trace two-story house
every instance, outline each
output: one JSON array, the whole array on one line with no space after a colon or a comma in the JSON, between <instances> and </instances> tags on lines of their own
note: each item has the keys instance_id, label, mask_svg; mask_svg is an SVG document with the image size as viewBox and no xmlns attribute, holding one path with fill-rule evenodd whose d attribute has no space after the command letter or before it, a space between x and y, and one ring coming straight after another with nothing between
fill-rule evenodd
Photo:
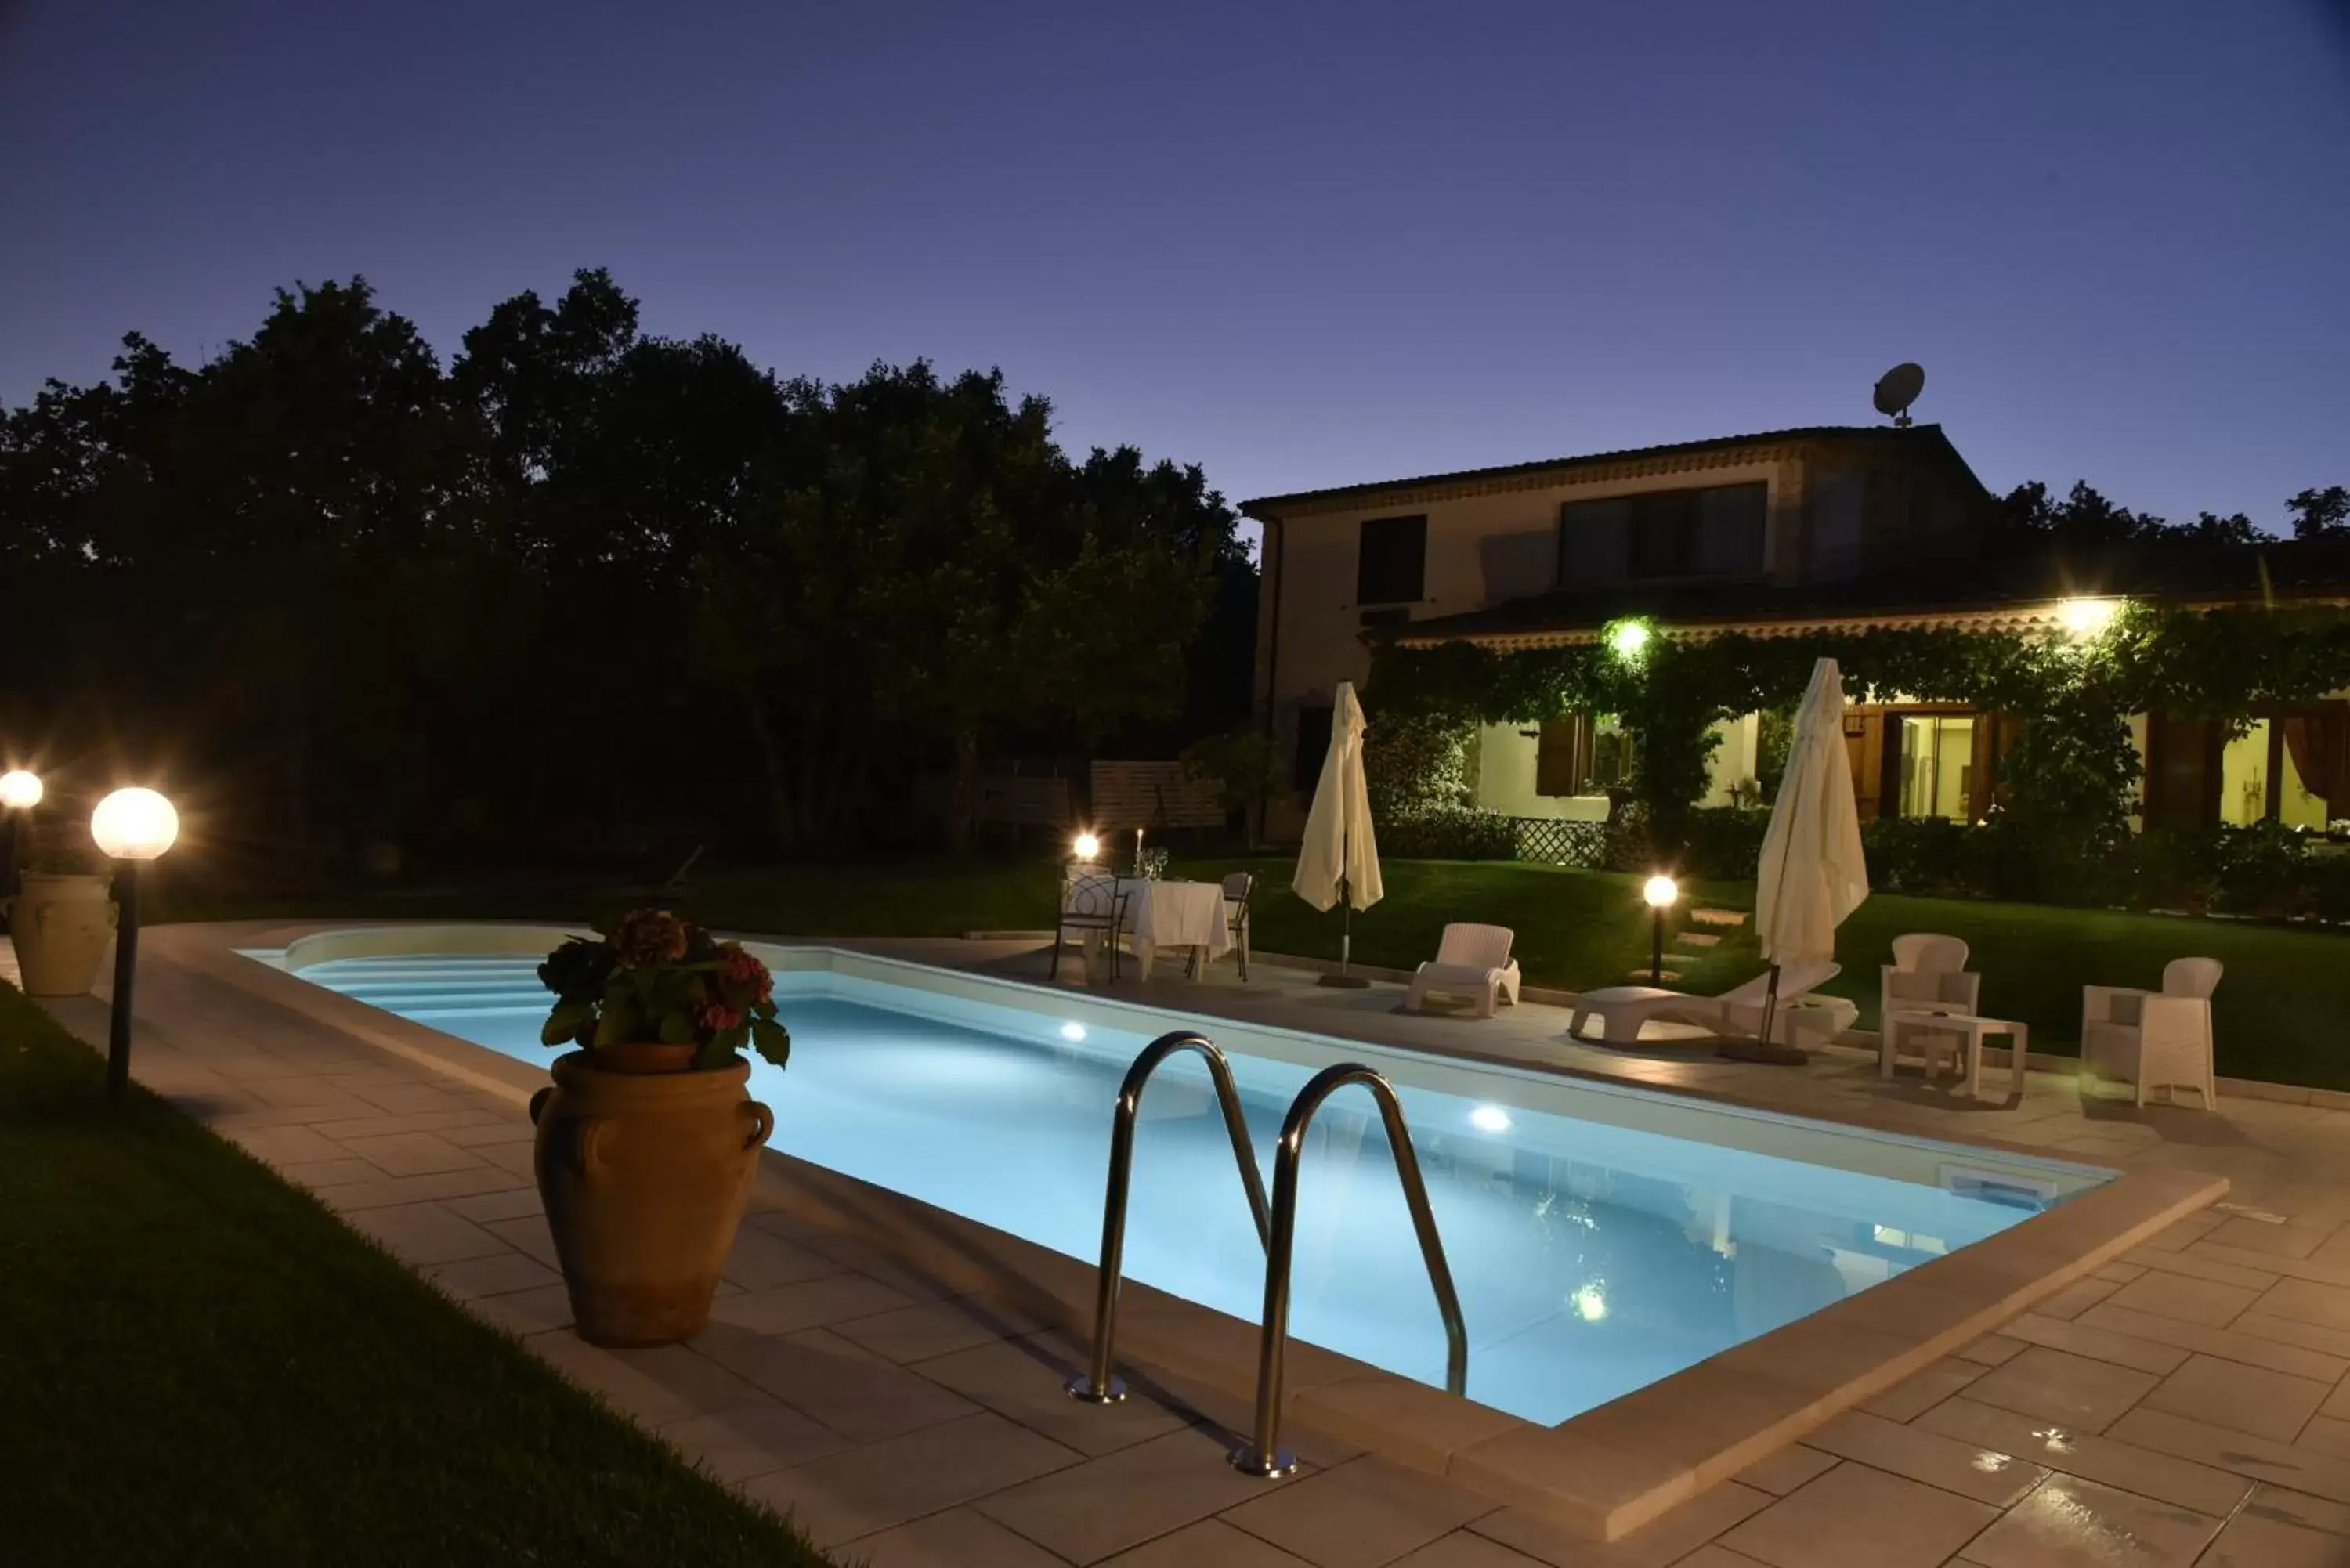
<instances>
[{"instance_id":1,"label":"two-story house","mask_svg":"<svg viewBox=\"0 0 2350 1568\"><path fill-rule=\"evenodd\" d=\"M2060 625L2082 603L2071 595L2148 592L2216 605L2294 593L2342 601L2350 595L2350 564L2298 544L2163 562L2155 576L2077 586L2050 559L1988 559L1985 542L1998 505L1938 426L1798 429L1266 497L1243 506L1265 530L1256 668L1259 719L1294 765L1294 791L1268 803L1264 831L1276 840L1298 832L1326 744L1336 683L1367 680L1373 639L1421 647L1462 639L1502 650L1590 641L1620 618L1640 617L1678 636L1734 631L1761 636L1934 625L2001 635ZM2350 724L2339 701L2255 718L2237 734L2210 720L2139 716L2132 721L2146 769L2144 819L2153 825L2189 827L2273 818L2323 827L2334 779L2350 779ZM1874 692L1847 716L1847 744L1862 815L1979 818L1990 805L2003 734L2000 715ZM1484 726L1473 749L1475 804L1515 818L1600 818L1634 757L1610 715L1567 713L1539 724ZM1731 804L1756 775L1763 719L1752 714L1721 726L1705 805Z\"/></svg>"}]
</instances>

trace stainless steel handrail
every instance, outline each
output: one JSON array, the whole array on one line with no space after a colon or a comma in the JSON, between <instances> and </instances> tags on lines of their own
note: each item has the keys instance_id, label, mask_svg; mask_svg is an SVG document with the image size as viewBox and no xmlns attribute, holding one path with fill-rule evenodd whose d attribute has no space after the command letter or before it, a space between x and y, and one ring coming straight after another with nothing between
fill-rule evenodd
<instances>
[{"instance_id":1,"label":"stainless steel handrail","mask_svg":"<svg viewBox=\"0 0 2350 1568\"><path fill-rule=\"evenodd\" d=\"M1296 1459L1278 1448L1299 1170L1305 1137L1312 1120L1329 1096L1348 1084L1362 1083L1377 1100L1448 1337L1447 1390L1458 1396L1465 1391L1468 1349L1464 1320L1402 1110L1393 1088L1380 1074L1360 1064L1340 1064L1322 1071L1299 1092L1287 1115L1277 1143L1272 1230L1269 1239L1253 1440L1231 1453L1233 1467L1260 1479L1280 1479L1295 1472Z\"/></svg>"},{"instance_id":2,"label":"stainless steel handrail","mask_svg":"<svg viewBox=\"0 0 2350 1568\"><path fill-rule=\"evenodd\" d=\"M1097 1286L1097 1319L1090 1372L1073 1378L1065 1386L1069 1396L1089 1403L1110 1404L1125 1398L1126 1385L1111 1374L1134 1137L1143 1090L1157 1069L1168 1057L1186 1050L1199 1053L1206 1061L1262 1242L1269 1245L1270 1221L1262 1179L1232 1075L1223 1053L1205 1036L1193 1031L1176 1031L1159 1037L1137 1056L1121 1085L1114 1115Z\"/></svg>"}]
</instances>

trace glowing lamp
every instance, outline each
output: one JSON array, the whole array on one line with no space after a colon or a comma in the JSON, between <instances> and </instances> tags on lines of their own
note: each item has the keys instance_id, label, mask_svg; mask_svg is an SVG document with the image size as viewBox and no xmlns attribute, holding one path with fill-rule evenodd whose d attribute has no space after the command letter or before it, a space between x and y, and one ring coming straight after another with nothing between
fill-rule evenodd
<instances>
[{"instance_id":1,"label":"glowing lamp","mask_svg":"<svg viewBox=\"0 0 2350 1568\"><path fill-rule=\"evenodd\" d=\"M1679 891L1677 884L1670 876L1659 873L1652 876L1644 884L1643 898L1652 911L1652 948L1651 985L1661 985L1664 946L1664 927L1666 911L1677 901Z\"/></svg>"},{"instance_id":2,"label":"glowing lamp","mask_svg":"<svg viewBox=\"0 0 2350 1568\"><path fill-rule=\"evenodd\" d=\"M1076 857L1082 861L1091 862L1097 858L1100 847L1098 837L1091 833L1081 833L1075 837L1073 847Z\"/></svg>"},{"instance_id":3,"label":"glowing lamp","mask_svg":"<svg viewBox=\"0 0 2350 1568\"><path fill-rule=\"evenodd\" d=\"M1644 622L1635 618L1617 622L1607 633L1607 642L1611 651L1620 659L1628 662L1638 660L1645 651L1651 639L1651 628Z\"/></svg>"},{"instance_id":4,"label":"glowing lamp","mask_svg":"<svg viewBox=\"0 0 2350 1568\"><path fill-rule=\"evenodd\" d=\"M16 769L0 775L0 807L19 810L28 809L37 805L43 797L43 785L40 777L27 770Z\"/></svg>"},{"instance_id":5,"label":"glowing lamp","mask_svg":"<svg viewBox=\"0 0 2350 1568\"><path fill-rule=\"evenodd\" d=\"M1657 874L1648 878L1644 885L1643 894L1646 903L1652 908L1659 909L1670 907L1677 901L1679 893L1677 883L1670 876Z\"/></svg>"},{"instance_id":6,"label":"glowing lamp","mask_svg":"<svg viewBox=\"0 0 2350 1568\"><path fill-rule=\"evenodd\" d=\"M2090 640L2103 634L2114 622L2122 608L2120 600L2108 597L2068 597L2059 601L2055 608L2055 617L2059 625L2069 637L2078 640Z\"/></svg>"},{"instance_id":7,"label":"glowing lamp","mask_svg":"<svg viewBox=\"0 0 2350 1568\"><path fill-rule=\"evenodd\" d=\"M100 850L112 859L135 861L154 860L169 850L176 840L179 826L178 813L166 798L151 789L134 787L114 791L101 801L91 817L91 834Z\"/></svg>"}]
</instances>

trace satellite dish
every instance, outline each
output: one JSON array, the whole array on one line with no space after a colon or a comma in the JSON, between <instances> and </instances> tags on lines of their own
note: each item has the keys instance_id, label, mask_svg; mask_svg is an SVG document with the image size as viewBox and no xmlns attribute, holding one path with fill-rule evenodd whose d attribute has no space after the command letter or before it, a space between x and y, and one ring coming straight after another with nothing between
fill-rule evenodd
<instances>
[{"instance_id":1,"label":"satellite dish","mask_svg":"<svg viewBox=\"0 0 2350 1568\"><path fill-rule=\"evenodd\" d=\"M1878 379L1874 389L1874 405L1878 411L1893 417L1896 427L1908 427L1911 422L1907 410L1922 391L1926 377L1923 369L1914 362L1905 362L1894 368Z\"/></svg>"}]
</instances>

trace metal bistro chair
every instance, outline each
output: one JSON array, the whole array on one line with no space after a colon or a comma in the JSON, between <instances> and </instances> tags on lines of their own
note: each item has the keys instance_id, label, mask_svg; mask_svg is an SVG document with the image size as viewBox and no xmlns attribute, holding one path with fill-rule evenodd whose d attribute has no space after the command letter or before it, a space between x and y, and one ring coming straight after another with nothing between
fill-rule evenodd
<instances>
[{"instance_id":1,"label":"metal bistro chair","mask_svg":"<svg viewBox=\"0 0 2350 1568\"><path fill-rule=\"evenodd\" d=\"M1119 939L1123 930L1128 897L1113 872L1096 862L1072 862L1065 865L1049 977L1056 981L1062 950L1070 933L1103 932L1112 981L1118 979Z\"/></svg>"},{"instance_id":2,"label":"metal bistro chair","mask_svg":"<svg viewBox=\"0 0 2350 1568\"><path fill-rule=\"evenodd\" d=\"M1232 872L1222 878L1221 892L1229 929L1233 940L1240 977L1244 983L1249 978L1250 942L1250 908L1254 878L1251 872ZM1187 970L1187 975L1196 977L1200 961L1196 949Z\"/></svg>"}]
</instances>

